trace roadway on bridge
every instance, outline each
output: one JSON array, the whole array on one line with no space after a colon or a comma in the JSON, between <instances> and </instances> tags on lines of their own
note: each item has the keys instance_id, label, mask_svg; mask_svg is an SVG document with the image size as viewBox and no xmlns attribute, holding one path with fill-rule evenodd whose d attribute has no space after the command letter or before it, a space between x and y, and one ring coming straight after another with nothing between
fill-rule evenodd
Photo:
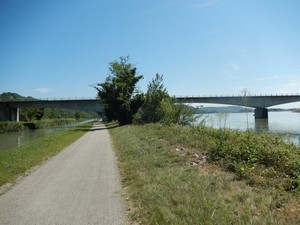
<instances>
[{"instance_id":1,"label":"roadway on bridge","mask_svg":"<svg viewBox=\"0 0 300 225\"><path fill-rule=\"evenodd\" d=\"M118 170L115 161L114 153L111 146L108 132L102 124L98 123L93 126L93 128L82 137L50 160L35 170L28 176L23 178L7 192L0 197L0 224L5 225L27 225L42 224L55 225L110 224L124 224L124 213L120 197L120 183Z\"/></svg>"}]
</instances>

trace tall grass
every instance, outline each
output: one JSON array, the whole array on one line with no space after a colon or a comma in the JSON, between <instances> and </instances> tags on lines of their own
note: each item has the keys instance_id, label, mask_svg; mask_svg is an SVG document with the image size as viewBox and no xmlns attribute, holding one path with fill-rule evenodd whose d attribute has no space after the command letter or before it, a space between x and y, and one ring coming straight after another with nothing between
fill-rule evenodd
<instances>
[{"instance_id":1,"label":"tall grass","mask_svg":"<svg viewBox=\"0 0 300 225\"><path fill-rule=\"evenodd\" d=\"M0 134L3 133L9 132L13 132L23 130L27 128L25 127L24 127L22 123L7 121L5 122L0 122Z\"/></svg>"},{"instance_id":2,"label":"tall grass","mask_svg":"<svg viewBox=\"0 0 300 225\"><path fill-rule=\"evenodd\" d=\"M250 186L243 180L238 179L241 173L238 169L240 164L244 166L243 162L252 160L241 151L247 151L248 143L244 143L246 136L236 131L221 132L214 129L201 127L165 126L158 124L141 126L124 126L110 130L117 153L122 178L122 182L128 202L129 224L137 223L146 224L287 224L297 224L300 220L297 209L300 204L298 196L285 191L277 191L277 187L271 188L263 188L259 185ZM259 163L266 167L271 166L278 173L285 173L283 167L276 167L282 162L281 153L275 154L275 149L269 150L254 162ZM289 152L296 151L295 147L283 144L280 140L272 139L263 141L260 148L249 147L256 149L255 153L268 143L287 149L282 152ZM195 153L206 155L209 163L193 166L191 164ZM289 199L293 199L293 210L297 211L295 215L291 215L285 206L289 203ZM251 142L262 141L263 137L254 138L255 134L251 134ZM270 150L279 160L270 160ZM230 168L237 173L224 172L222 168ZM298 165L291 161L285 164L294 164L291 168ZM271 165L267 165L266 160L270 161ZM293 168L294 172L299 169Z\"/></svg>"},{"instance_id":3,"label":"tall grass","mask_svg":"<svg viewBox=\"0 0 300 225\"><path fill-rule=\"evenodd\" d=\"M25 122L14 122L12 121L0 122L0 134L3 133L19 131L29 129L36 129L52 127L65 125L68 124L77 122L79 121L73 118L60 118L58 119L47 119L35 121Z\"/></svg>"}]
</instances>

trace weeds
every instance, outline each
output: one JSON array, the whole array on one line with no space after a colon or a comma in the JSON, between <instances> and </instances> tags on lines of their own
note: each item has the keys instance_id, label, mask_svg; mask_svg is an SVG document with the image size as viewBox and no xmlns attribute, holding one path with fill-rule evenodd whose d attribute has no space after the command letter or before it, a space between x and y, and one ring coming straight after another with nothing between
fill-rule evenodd
<instances>
[{"instance_id":1,"label":"weeds","mask_svg":"<svg viewBox=\"0 0 300 225\"><path fill-rule=\"evenodd\" d=\"M299 223L296 213L292 217L285 206L290 205L292 211L298 212L296 207L300 205L298 188L299 176L299 149L292 145L288 145L272 136L266 135L261 136L249 131L248 133L225 129L219 130L202 126L194 127L185 127L176 125L164 126L160 124L151 124L142 126L125 126L110 130L117 151L123 186L127 190L130 224L137 222L143 224L287 224L295 224ZM196 152L207 157L209 163L195 165L190 163ZM219 168L229 169L235 173L222 172ZM278 214L278 209L282 209L282 213ZM251 184L254 188L245 184Z\"/></svg>"}]
</instances>

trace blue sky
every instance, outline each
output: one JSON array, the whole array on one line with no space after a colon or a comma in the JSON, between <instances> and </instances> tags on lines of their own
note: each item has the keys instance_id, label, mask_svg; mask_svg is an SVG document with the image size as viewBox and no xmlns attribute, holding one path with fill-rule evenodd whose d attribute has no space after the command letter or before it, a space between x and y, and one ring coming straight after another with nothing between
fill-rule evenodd
<instances>
[{"instance_id":1,"label":"blue sky","mask_svg":"<svg viewBox=\"0 0 300 225\"><path fill-rule=\"evenodd\" d=\"M108 74L109 62L116 60L121 56L130 56L130 62L137 67L139 74L144 74L144 80L138 84L141 90L146 91L148 82L158 73L164 74L164 83L171 95L210 95L239 94L245 87L253 94L271 94L300 93L300 1L296 0L129 0L125 1L121 0L0 0L0 92L15 92L25 96L32 96L38 98L95 97L97 93L90 85L103 82Z\"/></svg>"}]
</instances>

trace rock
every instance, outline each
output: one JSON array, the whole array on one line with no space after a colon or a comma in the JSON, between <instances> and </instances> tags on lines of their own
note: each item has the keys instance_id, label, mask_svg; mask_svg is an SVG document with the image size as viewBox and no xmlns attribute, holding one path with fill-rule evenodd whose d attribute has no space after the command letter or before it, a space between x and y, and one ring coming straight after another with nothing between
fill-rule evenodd
<instances>
[{"instance_id":1,"label":"rock","mask_svg":"<svg viewBox=\"0 0 300 225\"><path fill-rule=\"evenodd\" d=\"M199 154L195 153L194 153L193 157L194 156L197 160L192 161L191 164L193 166L200 165L206 163L207 156L200 153Z\"/></svg>"},{"instance_id":2,"label":"rock","mask_svg":"<svg viewBox=\"0 0 300 225\"><path fill-rule=\"evenodd\" d=\"M174 149L178 152L183 151L185 151L185 148L182 147Z\"/></svg>"},{"instance_id":3,"label":"rock","mask_svg":"<svg viewBox=\"0 0 300 225\"><path fill-rule=\"evenodd\" d=\"M199 164L195 161L194 161L192 162L191 163L192 166L197 166Z\"/></svg>"}]
</instances>

